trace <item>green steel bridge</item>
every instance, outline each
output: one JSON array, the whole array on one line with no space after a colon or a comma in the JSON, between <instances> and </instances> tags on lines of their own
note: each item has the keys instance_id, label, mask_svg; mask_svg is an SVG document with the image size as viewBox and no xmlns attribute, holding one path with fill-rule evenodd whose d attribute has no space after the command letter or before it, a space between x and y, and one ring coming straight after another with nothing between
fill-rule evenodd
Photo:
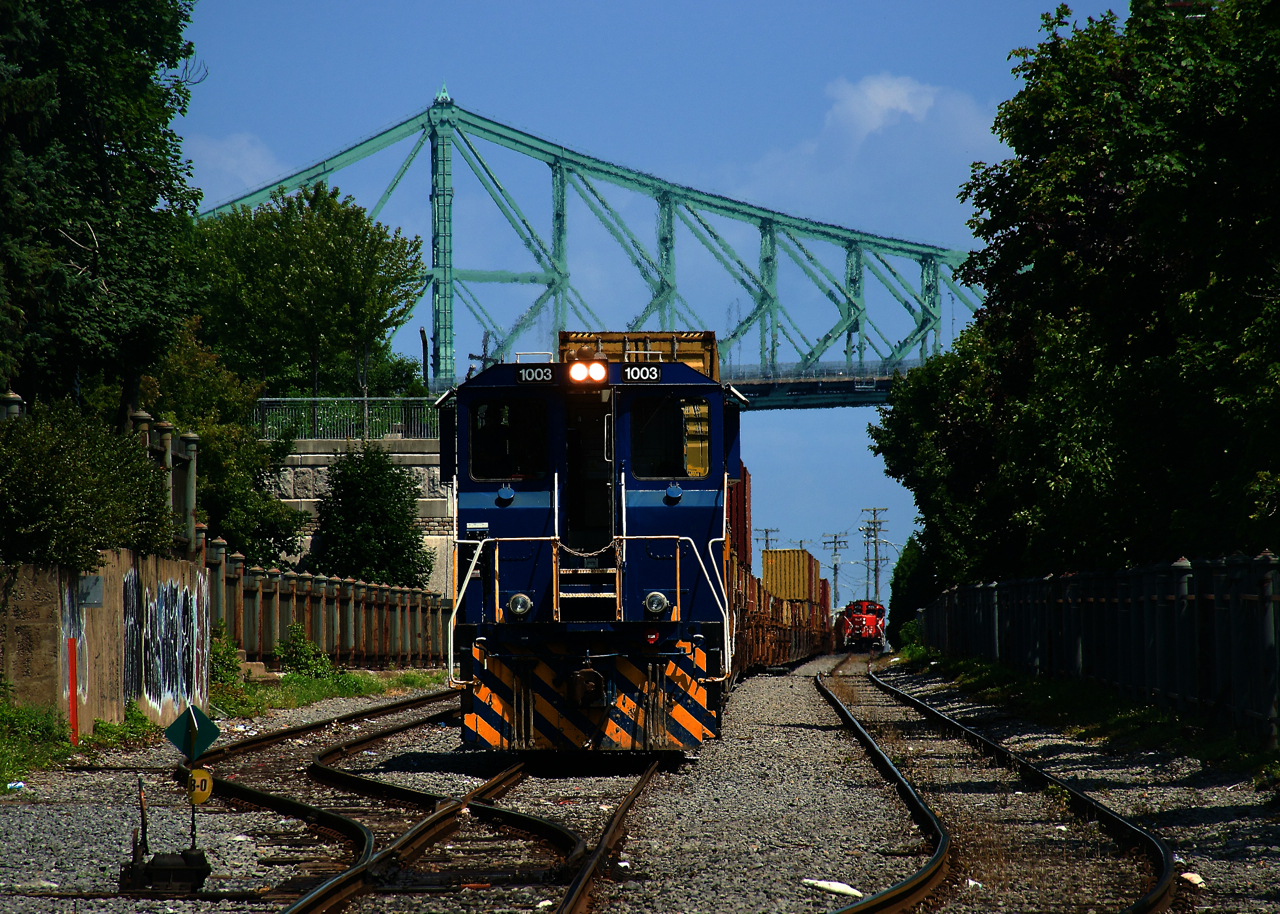
<instances>
[{"instance_id":1,"label":"green steel bridge","mask_svg":"<svg viewBox=\"0 0 1280 914\"><path fill-rule=\"evenodd\" d=\"M722 360L753 333L759 337L759 365L724 364L722 374L759 409L853 406L884 402L893 375L940 351L944 288L971 313L982 304L979 291L960 285L954 273L968 252L882 236L791 215L688 187L586 155L458 107L443 87L429 108L310 166L202 213L205 217L267 201L278 186L287 192L323 179L399 142L411 147L370 214L376 219L420 153L430 143L432 235L430 371L433 390L455 383L455 303L461 302L493 343L483 358L507 361L515 356L517 342L540 318L549 317L553 334L561 329L661 331L707 329L706 321L681 292L676 273L678 237L703 247L750 302L734 328L720 336ZM571 190L619 245L648 290L649 301L630 319L611 314L605 321L574 285L568 259L566 204ZM524 271L467 269L454 264L454 157L455 151L488 194L538 268ZM547 164L550 172L551 223L545 235L534 226L484 156L479 140ZM779 289L779 261L785 255L825 301L822 314L802 313L803 322L828 327L823 332L806 334ZM539 289L531 304L507 327L496 321L473 287L485 283L524 284ZM656 207L656 238L646 244L600 189L603 183L649 198ZM747 224L759 233L759 251L752 266L715 225L725 219ZM868 312L868 278L887 291L882 308L901 307L899 315ZM903 316L906 333L881 330ZM821 259L841 259L843 271L833 271ZM906 275L918 269L917 282Z\"/></svg>"}]
</instances>

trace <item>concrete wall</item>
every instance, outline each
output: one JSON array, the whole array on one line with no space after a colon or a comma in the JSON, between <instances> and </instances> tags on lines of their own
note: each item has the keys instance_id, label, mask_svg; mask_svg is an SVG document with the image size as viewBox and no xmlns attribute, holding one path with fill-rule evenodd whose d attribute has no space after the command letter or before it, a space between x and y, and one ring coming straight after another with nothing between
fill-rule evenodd
<instances>
[{"instance_id":1,"label":"concrete wall","mask_svg":"<svg viewBox=\"0 0 1280 914\"><path fill-rule=\"evenodd\" d=\"M418 522L423 532L424 544L436 553L435 569L426 589L443 594L448 588L447 568L452 527L450 491L451 481L440 479L439 439L405 439L383 438L373 443L389 453L393 464L409 468L419 485ZM343 453L348 445L346 441L323 439L299 439L294 442L294 453L288 457L276 486L277 496L287 504L316 516L320 500L327 491L327 469L338 454ZM304 543L304 550L309 547L309 534Z\"/></svg>"},{"instance_id":2,"label":"concrete wall","mask_svg":"<svg viewBox=\"0 0 1280 914\"><path fill-rule=\"evenodd\" d=\"M13 684L15 700L24 705L55 708L69 718L71 689L67 638L76 638L78 733L90 733L95 718L121 723L126 703L133 700L152 721L166 726L190 703L207 706L209 625L207 574L195 562L136 556L126 551L104 553L105 565L94 575L83 579L60 570L21 566L6 612L0 614L0 674ZM92 576L100 580L100 589L83 587Z\"/></svg>"}]
</instances>

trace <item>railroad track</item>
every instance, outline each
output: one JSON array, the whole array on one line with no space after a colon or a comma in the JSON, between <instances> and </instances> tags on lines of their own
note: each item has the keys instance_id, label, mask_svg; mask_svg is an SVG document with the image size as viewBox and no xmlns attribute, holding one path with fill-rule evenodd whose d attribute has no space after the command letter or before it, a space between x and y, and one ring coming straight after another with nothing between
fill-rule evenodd
<instances>
[{"instance_id":1,"label":"railroad track","mask_svg":"<svg viewBox=\"0 0 1280 914\"><path fill-rule=\"evenodd\" d=\"M458 907L475 909L478 893L533 887L539 896L560 897L555 911L585 911L593 881L622 836L626 814L658 768L656 761L609 805L613 810L591 850L582 834L532 810L539 801L536 790L527 802L509 802L529 775L521 763L505 768L471 789L463 789L476 772L494 764L497 753L463 753L461 771L436 772L429 791L346 768L381 754L370 748L400 739L411 748L422 744L439 725L457 717L456 707L426 715L412 713L456 694L445 691L280 731L267 732L222 747L198 759L201 766L216 765L214 796L239 808L268 809L307 823L306 832L284 831L275 836L283 853L265 860L266 865L295 865L300 871L256 898L282 905L289 914L311 914L346 906L347 911L378 910L386 896L433 894L432 909L449 908L448 895L465 894ZM316 748L344 726L359 731L348 738ZM365 726L379 717L388 722L375 730ZM528 907L543 910L550 906L544 898Z\"/></svg>"},{"instance_id":2,"label":"railroad track","mask_svg":"<svg viewBox=\"0 0 1280 914\"><path fill-rule=\"evenodd\" d=\"M873 762L895 786L928 843L929 861L906 881L840 910L844 912L927 910L1022 910L1141 914L1166 910L1175 892L1172 854L1162 841L1065 783L1043 772L1011 752L873 675L864 658L853 657L816 683L866 748Z\"/></svg>"}]
</instances>

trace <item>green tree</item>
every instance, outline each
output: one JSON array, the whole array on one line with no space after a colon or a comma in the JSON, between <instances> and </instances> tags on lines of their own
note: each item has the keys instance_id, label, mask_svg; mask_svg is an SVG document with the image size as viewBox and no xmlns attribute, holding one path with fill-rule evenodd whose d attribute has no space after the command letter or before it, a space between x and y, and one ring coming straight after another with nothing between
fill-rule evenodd
<instances>
[{"instance_id":1,"label":"green tree","mask_svg":"<svg viewBox=\"0 0 1280 914\"><path fill-rule=\"evenodd\" d=\"M275 497L273 486L293 445L291 441L260 441L251 415L261 386L244 382L222 365L217 356L197 339L199 319L194 317L181 329L174 345L161 363L156 378L144 377L144 404L155 415L199 435L197 501L203 521L207 522L210 538L224 537L230 550L245 554L248 564L268 567L279 563L281 555L297 555L301 549L301 534L309 515L289 507Z\"/></svg>"},{"instance_id":2,"label":"green tree","mask_svg":"<svg viewBox=\"0 0 1280 914\"><path fill-rule=\"evenodd\" d=\"M190 171L170 122L185 110L189 98L191 45L182 37L192 9L188 0L122 0L108 4L71 0L12 0L0 5L0 218L0 383L21 391L28 401L80 394L80 387L96 376L117 392L121 425L136 399L140 376L159 360L188 308L188 289L174 255L175 242L187 230L199 193L186 186Z\"/></svg>"},{"instance_id":3,"label":"green tree","mask_svg":"<svg viewBox=\"0 0 1280 914\"><path fill-rule=\"evenodd\" d=\"M371 360L391 360L389 337L407 318L428 285L418 236L409 238L369 219L365 210L321 182L289 195L277 189L270 201L253 210L246 207L200 223L197 230L196 276L208 291L202 308L204 337L238 376L264 383L267 395L368 392ZM340 365L345 377L334 378L332 367Z\"/></svg>"},{"instance_id":4,"label":"green tree","mask_svg":"<svg viewBox=\"0 0 1280 914\"><path fill-rule=\"evenodd\" d=\"M891 575L890 584L889 616L886 629L886 638L896 647L900 646L902 627L915 619L915 609L928 606L940 593L933 569L917 535L913 533L907 540Z\"/></svg>"},{"instance_id":5,"label":"green tree","mask_svg":"<svg viewBox=\"0 0 1280 914\"><path fill-rule=\"evenodd\" d=\"M1276 451L1280 372L1275 333L1280 324L1277 219L1280 152L1272 137L1280 79L1280 3L1227 0L1214 4L1178 5L1136 0L1123 26L1113 14L1075 25L1066 6L1045 17L1046 40L1013 54L1023 89L1000 108L994 129L1015 155L994 165L977 164L961 195L976 206L971 226L985 245L966 262L962 278L987 289L986 307L952 351L898 382L872 436L888 467L915 495L924 525L921 542L942 584L1078 567L1124 565L1188 555L1259 550L1280 541L1280 455Z\"/></svg>"},{"instance_id":6,"label":"green tree","mask_svg":"<svg viewBox=\"0 0 1280 914\"><path fill-rule=\"evenodd\" d=\"M0 565L56 565L83 573L99 568L102 549L130 548L146 554L164 554L172 550L175 520L167 500L163 474L136 440L115 432L97 418L83 414L66 401L34 408L29 416L0 422Z\"/></svg>"},{"instance_id":7,"label":"green tree","mask_svg":"<svg viewBox=\"0 0 1280 914\"><path fill-rule=\"evenodd\" d=\"M434 553L424 547L417 521L418 485L408 469L395 466L386 452L371 443L365 442L337 456L328 471L328 493L322 497L318 509L318 525L305 561L309 572L402 586L425 586L434 565Z\"/></svg>"}]
</instances>

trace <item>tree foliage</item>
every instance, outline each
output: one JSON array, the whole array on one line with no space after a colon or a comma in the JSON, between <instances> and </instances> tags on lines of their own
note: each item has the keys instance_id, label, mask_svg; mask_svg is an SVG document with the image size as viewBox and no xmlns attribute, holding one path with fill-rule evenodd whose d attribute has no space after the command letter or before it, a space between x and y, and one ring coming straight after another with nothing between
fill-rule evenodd
<instances>
[{"instance_id":1,"label":"tree foliage","mask_svg":"<svg viewBox=\"0 0 1280 914\"><path fill-rule=\"evenodd\" d=\"M266 395L366 393L380 379L393 383L398 359L390 352L389 335L407 319L428 285L418 236L409 238L374 221L349 197L339 199L339 190L317 183L288 196L278 189L270 201L252 210L247 207L202 222L197 229L197 274L208 294L202 306L204 338L239 376L263 383Z\"/></svg>"},{"instance_id":2,"label":"tree foliage","mask_svg":"<svg viewBox=\"0 0 1280 914\"><path fill-rule=\"evenodd\" d=\"M210 538L221 537L228 541L228 550L244 553L248 564L269 567L279 562L281 554L296 555L301 551L301 535L308 514L289 507L275 497L273 486L293 445L291 441L261 441L257 436L252 414L260 386L244 382L223 366L216 355L198 340L199 319L194 318L181 328L175 343L161 363L156 377L143 378L144 403L154 415L199 434L197 500L202 520L208 525Z\"/></svg>"},{"instance_id":3,"label":"tree foliage","mask_svg":"<svg viewBox=\"0 0 1280 914\"><path fill-rule=\"evenodd\" d=\"M163 473L136 440L116 433L95 417L86 416L66 401L47 407L36 407L29 416L0 422L0 564L55 566L86 573L101 566L100 550L128 548L147 554L162 554L172 550L175 520L167 499Z\"/></svg>"},{"instance_id":4,"label":"tree foliage","mask_svg":"<svg viewBox=\"0 0 1280 914\"><path fill-rule=\"evenodd\" d=\"M371 443L366 442L337 456L328 471L328 493L323 496L318 507L318 526L305 562L309 572L401 586L425 586L434 565L434 554L423 546L421 531L416 527L418 486L409 469L395 466L387 453Z\"/></svg>"},{"instance_id":5,"label":"tree foliage","mask_svg":"<svg viewBox=\"0 0 1280 914\"><path fill-rule=\"evenodd\" d=\"M1066 6L1044 18L1046 37L1038 46L1013 52L1022 91L1000 107L994 129L1015 155L997 164L977 163L961 195L976 207L970 225L984 244L961 270L964 280L987 289L986 306L951 351L897 382L872 438L889 471L914 493L923 523L921 542L941 585L1074 568L1119 566L1186 555L1258 550L1280 542L1280 411L1280 286L1277 208L1280 150L1273 138L1280 85L1280 5L1275 0L1176 5L1136 0L1124 25L1112 15L1074 25Z\"/></svg>"},{"instance_id":6,"label":"tree foliage","mask_svg":"<svg viewBox=\"0 0 1280 914\"><path fill-rule=\"evenodd\" d=\"M120 0L109 4L81 0L11 0L0 5L0 266L0 382L19 390L29 402L77 394L83 380L96 375L120 390L122 420L134 398L139 377L159 360L188 306L187 286L175 258L175 242L188 230L198 194L185 184L190 171L169 122L187 108L190 78L184 65L193 50L182 34L192 12L189 0Z\"/></svg>"}]
</instances>

